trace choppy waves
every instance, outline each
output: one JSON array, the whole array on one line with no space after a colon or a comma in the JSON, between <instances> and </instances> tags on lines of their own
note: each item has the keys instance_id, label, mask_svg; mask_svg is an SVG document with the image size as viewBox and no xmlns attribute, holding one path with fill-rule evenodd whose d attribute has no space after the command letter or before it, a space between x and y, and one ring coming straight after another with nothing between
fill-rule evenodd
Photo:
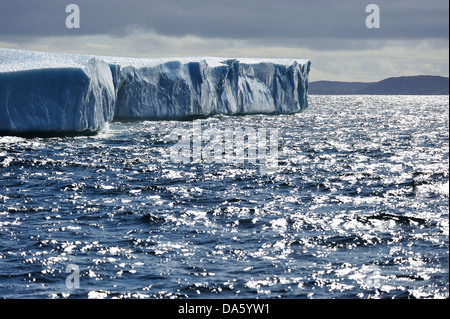
<instances>
[{"instance_id":1,"label":"choppy waves","mask_svg":"<svg viewBox=\"0 0 450 319\"><path fill-rule=\"evenodd\" d=\"M188 127L193 123L172 121L110 124L109 128L95 136L26 139L0 136L0 296L8 298L34 297L43 298L210 298L214 297L267 298L448 298L448 223L449 178L448 171L448 96L421 97L371 96L310 96L310 109L301 114L276 116L258 115L235 117L221 116L197 121L205 128L212 127L224 130L241 127L279 129L279 160L275 172L263 173L257 164L173 163L168 149L175 143L169 135L177 127ZM80 288L68 290L66 283L68 265L76 265L80 271Z\"/></svg>"}]
</instances>

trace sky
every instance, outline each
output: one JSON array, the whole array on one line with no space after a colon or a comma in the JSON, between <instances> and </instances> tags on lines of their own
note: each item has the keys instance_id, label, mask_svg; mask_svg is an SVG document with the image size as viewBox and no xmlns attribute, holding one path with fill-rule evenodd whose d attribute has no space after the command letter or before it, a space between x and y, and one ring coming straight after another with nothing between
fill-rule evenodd
<instances>
[{"instance_id":1,"label":"sky","mask_svg":"<svg viewBox=\"0 0 450 319\"><path fill-rule=\"evenodd\" d=\"M38 1L20 0L0 0L0 48L10 48L26 50L120 56L143 57L213 56L222 57L306 58L311 60L310 81L324 80L341 81L378 81L388 77L411 75L434 75L449 76L449 0L368 0L328 0L303 1L297 0L105 0L42 0ZM72 12L66 13L66 5L77 4L80 10L80 28L67 28L66 19ZM379 7L379 28L367 28L366 19L373 12L366 12L366 6L373 3Z\"/></svg>"}]
</instances>

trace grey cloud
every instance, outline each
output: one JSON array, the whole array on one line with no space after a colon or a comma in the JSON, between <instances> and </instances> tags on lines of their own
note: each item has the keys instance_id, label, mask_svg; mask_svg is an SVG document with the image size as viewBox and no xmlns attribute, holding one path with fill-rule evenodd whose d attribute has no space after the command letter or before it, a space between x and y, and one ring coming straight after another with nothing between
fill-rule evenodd
<instances>
[{"instance_id":1,"label":"grey cloud","mask_svg":"<svg viewBox=\"0 0 450 319\"><path fill-rule=\"evenodd\" d=\"M135 29L154 31L161 35L174 36L192 35L205 38L258 39L302 39L306 38L323 39L393 39L448 38L448 16L449 6L447 0L420 1L413 0L391 1L374 1L379 5L381 13L381 29L370 29L365 28L365 6L369 3L353 0L338 1L258 0L228 0L224 1L202 0L163 0L141 1L136 0L122 1L116 0L108 1L104 0L90 1L86 0L52 1L47 0L37 1L16 0L1 4L0 15L0 37L11 36L47 36L103 34L120 37L128 34ZM71 2L79 4L81 12L81 29L66 29L64 22L66 17L65 6Z\"/></svg>"},{"instance_id":2,"label":"grey cloud","mask_svg":"<svg viewBox=\"0 0 450 319\"><path fill-rule=\"evenodd\" d=\"M375 81L390 76L428 74L448 76L449 18L449 4L447 0L370 0L366 1L354 0L329 1L267 0L153 0L147 1L127 0L75 0L57 1L43 0L35 1L23 0L7 1L0 2L0 47L18 48L28 50L145 57L194 55L305 58L312 59L311 80ZM70 3L79 4L81 12L81 29L69 29L65 28L65 6ZM381 29L366 29L365 24L365 5L375 3L380 6Z\"/></svg>"}]
</instances>

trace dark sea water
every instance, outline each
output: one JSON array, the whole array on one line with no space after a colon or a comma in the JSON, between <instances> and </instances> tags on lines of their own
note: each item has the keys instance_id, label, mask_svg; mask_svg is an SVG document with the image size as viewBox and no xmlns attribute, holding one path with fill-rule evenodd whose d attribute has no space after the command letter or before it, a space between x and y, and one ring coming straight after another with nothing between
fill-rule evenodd
<instances>
[{"instance_id":1,"label":"dark sea water","mask_svg":"<svg viewBox=\"0 0 450 319\"><path fill-rule=\"evenodd\" d=\"M449 96L309 96L310 107L302 113L290 115L219 116L191 121L148 121L129 123L113 123L104 131L94 136L40 138L0 137L0 298L356 298L449 298ZM278 164L273 170L266 172L256 163L227 164L203 161L180 163L171 160L170 149L177 143L169 136L177 128L189 128L198 123L202 129L216 128L221 132L243 128L278 130Z\"/></svg>"}]
</instances>

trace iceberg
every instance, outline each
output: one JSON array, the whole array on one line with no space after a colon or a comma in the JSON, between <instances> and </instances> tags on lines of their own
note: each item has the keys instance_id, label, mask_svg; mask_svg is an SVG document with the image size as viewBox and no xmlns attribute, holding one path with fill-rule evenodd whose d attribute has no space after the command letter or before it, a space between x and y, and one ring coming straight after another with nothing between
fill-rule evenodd
<instances>
[{"instance_id":1,"label":"iceberg","mask_svg":"<svg viewBox=\"0 0 450 319\"><path fill-rule=\"evenodd\" d=\"M310 64L308 59L267 59L202 57L164 58L130 58L35 52L7 49L0 49L0 133L5 134L57 134L95 132L101 129L109 122L116 121L149 119L154 120L194 118L222 114L228 115L266 113L281 114L300 112L307 107Z\"/></svg>"}]
</instances>

